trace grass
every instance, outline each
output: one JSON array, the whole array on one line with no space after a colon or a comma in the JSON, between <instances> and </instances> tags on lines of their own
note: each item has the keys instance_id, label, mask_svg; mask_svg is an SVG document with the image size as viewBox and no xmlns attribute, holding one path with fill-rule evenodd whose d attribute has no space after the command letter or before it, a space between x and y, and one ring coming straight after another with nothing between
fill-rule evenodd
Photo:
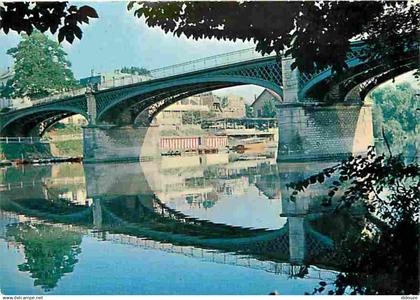
<instances>
[{"instance_id":1,"label":"grass","mask_svg":"<svg viewBox=\"0 0 420 300\"><path fill-rule=\"evenodd\" d=\"M12 159L31 158L47 158L52 157L49 144L0 144L0 157L4 157L6 159Z\"/></svg>"},{"instance_id":2,"label":"grass","mask_svg":"<svg viewBox=\"0 0 420 300\"><path fill-rule=\"evenodd\" d=\"M54 143L60 154L60 156L82 156L83 154L83 142L80 140L75 140L71 141L66 141L56 142Z\"/></svg>"},{"instance_id":3,"label":"grass","mask_svg":"<svg viewBox=\"0 0 420 300\"><path fill-rule=\"evenodd\" d=\"M199 128L181 128L177 130L175 129L165 129L161 130L161 136L200 136L205 135L208 133L206 131Z\"/></svg>"},{"instance_id":4,"label":"grass","mask_svg":"<svg viewBox=\"0 0 420 300\"><path fill-rule=\"evenodd\" d=\"M50 132L54 132L54 135L58 136L63 135L80 134L82 133L82 129L80 125L76 125L68 124L67 125L61 124L56 124L56 125L44 135L49 136L50 136Z\"/></svg>"}]
</instances>

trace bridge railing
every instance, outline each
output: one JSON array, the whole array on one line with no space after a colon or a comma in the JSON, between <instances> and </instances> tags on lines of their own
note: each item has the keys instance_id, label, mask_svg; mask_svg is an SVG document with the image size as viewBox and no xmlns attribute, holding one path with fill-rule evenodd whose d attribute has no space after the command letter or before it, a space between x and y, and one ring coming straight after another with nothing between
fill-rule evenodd
<instances>
[{"instance_id":1,"label":"bridge railing","mask_svg":"<svg viewBox=\"0 0 420 300\"><path fill-rule=\"evenodd\" d=\"M212 56L183 63L161 68L155 69L150 71L152 79L158 78L162 78L196 71L228 65L240 62L252 60L262 58L262 54L256 51L255 48L249 48L224 54Z\"/></svg>"},{"instance_id":2,"label":"bridge railing","mask_svg":"<svg viewBox=\"0 0 420 300\"><path fill-rule=\"evenodd\" d=\"M265 260L260 260L249 255L240 255L236 253L196 247L192 246L176 245L166 242L157 241L141 237L118 233L112 233L105 231L99 231L93 230L80 226L69 224L54 223L41 220L35 217L27 217L21 214L0 210L0 217L3 221L0 227L0 238L5 237L5 228L10 224L28 221L35 224L40 223L80 233L103 242L110 242L116 244L128 245L136 248L156 250L168 253L172 253L198 259L207 262L243 267L259 270L281 275L287 275L291 277L297 276L300 271L300 266L288 263ZM326 269L321 269L312 265L308 269L308 274L304 277L310 279L333 281L339 272Z\"/></svg>"},{"instance_id":3,"label":"bridge railing","mask_svg":"<svg viewBox=\"0 0 420 300\"><path fill-rule=\"evenodd\" d=\"M79 96L85 94L86 90L85 86L84 88L79 88L66 91L64 91L61 93L52 95L39 99L32 100L32 106L42 105L42 104L63 99L70 97Z\"/></svg>"},{"instance_id":4,"label":"bridge railing","mask_svg":"<svg viewBox=\"0 0 420 300\"><path fill-rule=\"evenodd\" d=\"M48 143L48 141L42 138L36 137L0 137L0 143L7 144L27 144L44 143Z\"/></svg>"},{"instance_id":5,"label":"bridge railing","mask_svg":"<svg viewBox=\"0 0 420 300\"><path fill-rule=\"evenodd\" d=\"M101 90L133 84L157 79L188 73L232 64L256 59L264 57L253 48L249 48L232 52L199 59L188 62L151 70L147 76L143 75L134 75L128 74L124 76L104 81L97 85L94 89ZM86 91L86 87L66 91L53 95L32 101L32 106L36 106L63 99L83 95Z\"/></svg>"}]
</instances>

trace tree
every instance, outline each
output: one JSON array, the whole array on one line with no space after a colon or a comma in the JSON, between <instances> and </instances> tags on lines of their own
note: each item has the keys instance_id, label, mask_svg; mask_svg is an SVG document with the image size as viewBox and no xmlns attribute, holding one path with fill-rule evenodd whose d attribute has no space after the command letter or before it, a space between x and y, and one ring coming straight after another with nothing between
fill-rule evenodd
<instances>
[{"instance_id":1,"label":"tree","mask_svg":"<svg viewBox=\"0 0 420 300\"><path fill-rule=\"evenodd\" d=\"M29 35L36 30L43 32L49 31L53 34L58 31L58 37L59 43L65 39L71 44L76 36L80 40L83 34L79 25L84 23L88 24L90 18L98 18L96 11L91 7L86 5L78 7L74 5L68 6L68 2L8 2L0 4L0 27L6 35L11 30L19 33L24 32Z\"/></svg>"},{"instance_id":2,"label":"tree","mask_svg":"<svg viewBox=\"0 0 420 300\"><path fill-rule=\"evenodd\" d=\"M151 75L150 71L145 68L141 67L135 67L131 66L133 67L123 67L120 71L121 73L137 75L144 75L149 76Z\"/></svg>"},{"instance_id":3,"label":"tree","mask_svg":"<svg viewBox=\"0 0 420 300\"><path fill-rule=\"evenodd\" d=\"M23 272L29 272L34 280L34 286L41 286L44 290L49 291L55 287L63 275L73 272L74 266L78 261L77 256L81 253L81 249L80 245L82 240L81 234L50 225L40 224L19 223L8 228L7 233L7 238L12 238L17 242L23 245L25 250L25 262L18 265L18 269Z\"/></svg>"},{"instance_id":4,"label":"tree","mask_svg":"<svg viewBox=\"0 0 420 300\"><path fill-rule=\"evenodd\" d=\"M270 99L269 101L265 101L262 108L262 117L268 118L272 118L276 117L277 111L276 113L275 105Z\"/></svg>"},{"instance_id":5,"label":"tree","mask_svg":"<svg viewBox=\"0 0 420 300\"><path fill-rule=\"evenodd\" d=\"M22 38L17 47L10 49L6 52L14 58L15 70L15 74L12 80L13 96L17 97L28 96L32 98L37 98L46 96L72 88L76 86L76 82L73 74L70 68L71 64L66 58L66 54L62 47L57 43L49 39L43 34L39 32L34 32L29 36L23 33Z\"/></svg>"},{"instance_id":6,"label":"tree","mask_svg":"<svg viewBox=\"0 0 420 300\"><path fill-rule=\"evenodd\" d=\"M253 107L251 105L247 104L245 104L245 110L247 119L248 118L252 118L253 116Z\"/></svg>"},{"instance_id":7,"label":"tree","mask_svg":"<svg viewBox=\"0 0 420 300\"><path fill-rule=\"evenodd\" d=\"M382 137L382 129L383 129L393 152L397 153L404 152L411 147L410 144L415 144L418 136L417 126L418 127L417 121L419 113L417 107L416 90L410 83L403 83L395 85L387 85L376 89L371 93L371 97L374 103L374 107L375 133L376 137Z\"/></svg>"},{"instance_id":8,"label":"tree","mask_svg":"<svg viewBox=\"0 0 420 300\"><path fill-rule=\"evenodd\" d=\"M201 122L201 118L200 113L199 111L186 111L182 113L182 124L198 124Z\"/></svg>"},{"instance_id":9,"label":"tree","mask_svg":"<svg viewBox=\"0 0 420 300\"><path fill-rule=\"evenodd\" d=\"M310 185L319 183L324 184L330 184L330 191L323 201L323 206L331 206L333 202L333 197L338 196L338 204L336 210L347 209L360 204L365 210L365 228L358 237L345 238L336 247L336 259L342 262L342 273L338 275L328 294L344 294L348 289L353 294L417 294L419 289L419 277L418 261L420 230L419 224L420 202L420 168L416 163L405 164L400 156L378 156L372 146L366 157L351 157L337 165L326 169L302 181L292 183L288 185L293 190L291 198L294 202L300 200L296 197ZM327 282L320 282L320 287L315 289L314 294L325 290Z\"/></svg>"},{"instance_id":10,"label":"tree","mask_svg":"<svg viewBox=\"0 0 420 300\"><path fill-rule=\"evenodd\" d=\"M229 100L227 96L223 96L222 98L221 96L220 104L222 108L224 108L228 106L229 104Z\"/></svg>"},{"instance_id":11,"label":"tree","mask_svg":"<svg viewBox=\"0 0 420 300\"><path fill-rule=\"evenodd\" d=\"M1 88L0 93L0 97L11 98L11 97L13 93L13 89L12 85L13 83L11 79L10 79L8 80L7 80L6 84Z\"/></svg>"},{"instance_id":12,"label":"tree","mask_svg":"<svg viewBox=\"0 0 420 300\"><path fill-rule=\"evenodd\" d=\"M391 2L379 1L319 1L313 2L305 1L251 2L244 2L150 2L128 3L128 9L134 11L134 15L140 18L144 17L146 24L150 27L159 27L166 33L171 32L177 36L184 35L188 38L198 39L203 38L211 38L236 41L237 40L248 41L253 40L256 44L256 50L263 54L272 52L289 54L296 59L293 65L303 72L309 72L331 66L333 70L339 72L347 67L345 61L350 48L350 39L363 38L369 45L361 59L374 59L391 60L404 54L415 46L418 41L420 5L402 1Z\"/></svg>"}]
</instances>

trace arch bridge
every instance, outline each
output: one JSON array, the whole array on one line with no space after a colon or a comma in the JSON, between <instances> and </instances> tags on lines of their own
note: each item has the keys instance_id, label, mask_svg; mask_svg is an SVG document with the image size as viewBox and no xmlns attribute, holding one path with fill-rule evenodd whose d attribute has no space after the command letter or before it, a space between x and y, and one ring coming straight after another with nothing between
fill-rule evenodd
<instances>
[{"instance_id":1,"label":"arch bridge","mask_svg":"<svg viewBox=\"0 0 420 300\"><path fill-rule=\"evenodd\" d=\"M290 68L293 61L290 57L262 56L253 49L247 49L210 57L150 71L150 77L130 76L122 79L103 82L95 90L89 89L75 90L33 101L33 106L5 113L0 115L0 136L40 136L51 126L61 119L76 114L82 114L90 123L84 130L84 158L86 162L129 160L138 160L145 150L140 146L147 137L147 129L153 116L166 107L188 96L218 89L249 84L257 85L271 90L279 95L283 101L278 106L279 133L278 160L307 160L323 158L334 158L366 151L368 145L373 143L371 107L362 101L370 90L381 83L395 76L409 71L415 68L418 60L418 49L407 50L401 56L385 64L380 60L365 61L360 59L367 46L362 42L354 42L347 58L348 69L339 76L329 69L319 70L311 74L302 74ZM151 151L156 153L157 149Z\"/></svg>"}]
</instances>

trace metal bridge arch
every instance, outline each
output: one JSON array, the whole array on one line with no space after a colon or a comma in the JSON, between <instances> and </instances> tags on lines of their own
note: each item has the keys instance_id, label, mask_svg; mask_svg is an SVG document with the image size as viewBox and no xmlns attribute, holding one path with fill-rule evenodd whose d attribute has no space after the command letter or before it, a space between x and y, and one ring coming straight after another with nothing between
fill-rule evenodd
<instances>
[{"instance_id":1,"label":"metal bridge arch","mask_svg":"<svg viewBox=\"0 0 420 300\"><path fill-rule=\"evenodd\" d=\"M397 58L393 61L386 64L379 60L367 61L354 57L346 61L348 68L344 73L341 80L336 82L332 88L323 95L325 96L329 93L333 92L334 87L345 93L340 95L341 100L349 98L346 95L351 92L353 88L359 85L363 85L363 82L371 81L370 82L371 87L374 78L382 78L372 89L385 81L409 71L418 68L418 50L414 49L406 53L404 57ZM336 74L333 74L331 68L329 68L310 75L302 74L301 73L299 93L299 99L303 99L308 98L308 94L315 90L323 83L337 79ZM323 101L324 99L319 98L318 101ZM354 52L350 55L354 56ZM363 99L359 99L359 101L363 101Z\"/></svg>"},{"instance_id":2,"label":"metal bridge arch","mask_svg":"<svg viewBox=\"0 0 420 300\"><path fill-rule=\"evenodd\" d=\"M73 115L80 114L88 120L88 116L87 111L76 107L62 106L56 106L51 107L40 107L35 110L31 109L32 107L29 108L23 112L11 117L4 122L0 124L0 134L7 129L7 127L16 121L32 116L38 116L42 118L42 113L48 113L57 112L57 115L62 114L70 113ZM51 116L44 118L43 122L44 121L55 116ZM69 116L65 116L64 118ZM59 121L60 119L56 120Z\"/></svg>"},{"instance_id":3,"label":"metal bridge arch","mask_svg":"<svg viewBox=\"0 0 420 300\"><path fill-rule=\"evenodd\" d=\"M134 98L148 95L153 97L155 93L171 92L172 90L177 93L176 89L191 86L192 89L196 88L199 89L206 85L209 87L207 91L214 90L222 87L210 87L212 85L218 86L225 84L229 86L233 86L251 84L267 88L273 91L279 95L283 96L281 67L275 58L266 59L262 62L248 62L244 65L229 66L226 70L207 70L198 72L195 74L186 74L186 76L179 78L170 77L155 83L144 85L137 85L124 88L125 92L116 90L112 91L99 93L95 95L98 104L97 119L99 122L106 112L115 107L129 100ZM130 105L143 101L138 100Z\"/></svg>"}]
</instances>

